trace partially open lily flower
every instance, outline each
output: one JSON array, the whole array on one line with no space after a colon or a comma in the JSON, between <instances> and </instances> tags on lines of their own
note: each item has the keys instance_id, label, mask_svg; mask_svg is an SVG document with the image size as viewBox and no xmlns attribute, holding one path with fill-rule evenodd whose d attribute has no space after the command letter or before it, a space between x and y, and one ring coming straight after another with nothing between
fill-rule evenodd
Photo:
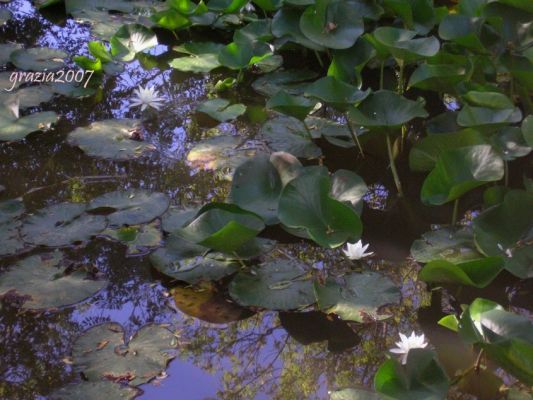
<instances>
[{"instance_id":1,"label":"partially open lily flower","mask_svg":"<svg viewBox=\"0 0 533 400\"><path fill-rule=\"evenodd\" d=\"M133 90L136 97L133 97L131 101L130 108L134 107L141 106L141 111L144 111L147 107L151 107L158 110L162 107L162 102L165 98L160 97L158 92L153 87L149 87L143 88L139 85L138 89Z\"/></svg>"},{"instance_id":2,"label":"partially open lily flower","mask_svg":"<svg viewBox=\"0 0 533 400\"><path fill-rule=\"evenodd\" d=\"M428 344L425 339L425 334L418 335L413 331L409 337L401 333L399 335L401 340L396 343L397 348L390 349L390 352L401 355L400 359L402 364L405 365L407 361L408 354L411 349L420 348L426 348Z\"/></svg>"},{"instance_id":3,"label":"partially open lily flower","mask_svg":"<svg viewBox=\"0 0 533 400\"><path fill-rule=\"evenodd\" d=\"M354 244L348 243L346 249L343 249L343 253L351 260L358 260L370 256L374 254L374 252L366 252L366 251L370 244L363 245L362 241L360 240Z\"/></svg>"}]
</instances>

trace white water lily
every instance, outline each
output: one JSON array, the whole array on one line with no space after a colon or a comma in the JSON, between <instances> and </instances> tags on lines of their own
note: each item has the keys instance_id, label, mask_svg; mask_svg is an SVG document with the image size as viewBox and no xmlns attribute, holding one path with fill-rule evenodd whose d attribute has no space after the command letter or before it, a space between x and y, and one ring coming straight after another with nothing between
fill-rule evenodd
<instances>
[{"instance_id":1,"label":"white water lily","mask_svg":"<svg viewBox=\"0 0 533 400\"><path fill-rule=\"evenodd\" d=\"M140 32L133 32L130 37L128 45L128 47L136 53L140 52L147 48L148 47L146 43L149 41L149 38L144 34Z\"/></svg>"},{"instance_id":2,"label":"white water lily","mask_svg":"<svg viewBox=\"0 0 533 400\"><path fill-rule=\"evenodd\" d=\"M356 244L347 243L347 248L343 249L343 253L350 259L353 260L357 260L370 256L374 254L374 252L365 252L369 246L369 244L367 244L363 246L363 244L361 240L359 240Z\"/></svg>"},{"instance_id":3,"label":"white water lily","mask_svg":"<svg viewBox=\"0 0 533 400\"><path fill-rule=\"evenodd\" d=\"M390 349L390 352L401 355L401 363L405 365L407 361L408 354L411 349L420 348L425 348L428 344L425 339L425 335L416 335L414 330L409 337L401 333L399 334L401 340L396 343L397 348Z\"/></svg>"},{"instance_id":4,"label":"white water lily","mask_svg":"<svg viewBox=\"0 0 533 400\"><path fill-rule=\"evenodd\" d=\"M151 107L157 110L159 110L162 106L161 102L165 99L160 97L158 92L153 87L149 87L143 88L139 85L138 89L133 90L136 97L133 97L131 101L130 108L134 107L141 106L141 111L144 111L147 107Z\"/></svg>"}]
</instances>

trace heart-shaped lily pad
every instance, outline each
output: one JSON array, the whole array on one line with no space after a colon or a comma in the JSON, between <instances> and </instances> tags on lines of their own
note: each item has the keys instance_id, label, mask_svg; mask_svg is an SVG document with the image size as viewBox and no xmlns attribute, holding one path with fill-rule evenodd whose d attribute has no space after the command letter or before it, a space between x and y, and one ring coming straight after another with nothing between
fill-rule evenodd
<instances>
[{"instance_id":1,"label":"heart-shaped lily pad","mask_svg":"<svg viewBox=\"0 0 533 400\"><path fill-rule=\"evenodd\" d=\"M421 97L416 101L409 100L399 94L386 90L381 90L371 94L356 107L349 108L349 116L355 125L361 125L367 128L380 131L393 129L397 129L402 125L417 117L423 118L429 116L424 108L425 102Z\"/></svg>"},{"instance_id":2,"label":"heart-shaped lily pad","mask_svg":"<svg viewBox=\"0 0 533 400\"><path fill-rule=\"evenodd\" d=\"M443 93L449 92L453 92L453 87L465 79L466 71L465 67L458 65L449 65L429 64L425 64L421 64L412 74L408 84L408 88L413 87L425 90L430 90Z\"/></svg>"},{"instance_id":3,"label":"heart-shaped lily pad","mask_svg":"<svg viewBox=\"0 0 533 400\"><path fill-rule=\"evenodd\" d=\"M343 110L349 106L361 101L369 95L370 91L360 91L354 86L338 80L335 78L330 76L326 76L310 84L305 91L305 95L308 96L314 97L339 109Z\"/></svg>"},{"instance_id":4,"label":"heart-shaped lily pad","mask_svg":"<svg viewBox=\"0 0 533 400\"><path fill-rule=\"evenodd\" d=\"M23 240L29 243L53 247L65 246L71 243L84 241L97 234L106 228L107 222L104 216L85 214L86 208L86 204L72 203L61 203L41 209L24 219L21 231Z\"/></svg>"},{"instance_id":5,"label":"heart-shaped lily pad","mask_svg":"<svg viewBox=\"0 0 533 400\"><path fill-rule=\"evenodd\" d=\"M376 29L372 34L373 42L379 52L383 48L398 60L409 63L419 59L433 56L438 53L440 45L438 39L432 36L419 38L415 38L418 32L397 28L384 26Z\"/></svg>"},{"instance_id":6,"label":"heart-shaped lily pad","mask_svg":"<svg viewBox=\"0 0 533 400\"><path fill-rule=\"evenodd\" d=\"M148 225L122 227L120 228L109 228L102 232L102 235L121 242L127 246L127 255L132 255L144 253L156 247L160 247L162 240L162 233L159 228L158 223L146 224Z\"/></svg>"},{"instance_id":7,"label":"heart-shaped lily pad","mask_svg":"<svg viewBox=\"0 0 533 400\"><path fill-rule=\"evenodd\" d=\"M247 107L240 103L234 104L230 104L230 101L225 99L220 98L216 99L211 99L204 102L197 106L197 111L204 113L218 121L223 122L235 119L245 113Z\"/></svg>"},{"instance_id":8,"label":"heart-shaped lily pad","mask_svg":"<svg viewBox=\"0 0 533 400\"><path fill-rule=\"evenodd\" d=\"M52 71L57 70L65 66L64 59L68 57L68 54L60 50L43 47L38 48L20 49L12 52L10 56L10 61L19 69L30 71Z\"/></svg>"},{"instance_id":9,"label":"heart-shaped lily pad","mask_svg":"<svg viewBox=\"0 0 533 400\"><path fill-rule=\"evenodd\" d=\"M169 62L170 67L186 72L206 73L221 66L220 62L218 60L218 54L223 46L220 44L209 42L191 42L172 48L177 52L186 54L189 56L176 58Z\"/></svg>"},{"instance_id":10,"label":"heart-shaped lily pad","mask_svg":"<svg viewBox=\"0 0 533 400\"><path fill-rule=\"evenodd\" d=\"M10 56L12 52L18 49L20 49L23 47L19 44L13 43L7 43L5 44L0 44L0 66L2 66L6 64L10 61ZM6 89L10 88L12 85L8 86L10 87L6 87ZM1 88L3 89L5 87L0 87ZM2 25L1 22L0 25Z\"/></svg>"},{"instance_id":11,"label":"heart-shaped lily pad","mask_svg":"<svg viewBox=\"0 0 533 400\"><path fill-rule=\"evenodd\" d=\"M278 38L286 39L303 46L315 50L320 51L325 48L321 45L314 42L306 37L302 32L299 26L299 22L302 14L302 10L284 7L277 11L272 20L272 34Z\"/></svg>"},{"instance_id":12,"label":"heart-shaped lily pad","mask_svg":"<svg viewBox=\"0 0 533 400\"><path fill-rule=\"evenodd\" d=\"M231 297L239 304L244 306L264 308L270 310L288 310L299 309L308 306L314 302L313 287L308 272L307 273L298 261L277 260L261 266L253 267L251 272L241 272L236 275L229 286L229 292Z\"/></svg>"},{"instance_id":13,"label":"heart-shaped lily pad","mask_svg":"<svg viewBox=\"0 0 533 400\"><path fill-rule=\"evenodd\" d=\"M54 95L54 91L50 86L46 85L39 85L37 86L31 86L19 89L15 91L9 93L4 91L0 91L0 104L4 103L15 96L18 97L19 103L19 107L21 110L32 107L37 107L42 103L46 103L52 99Z\"/></svg>"},{"instance_id":14,"label":"heart-shaped lily pad","mask_svg":"<svg viewBox=\"0 0 533 400\"><path fill-rule=\"evenodd\" d=\"M12 292L25 299L22 307L28 309L45 309L56 308L75 304L91 296L106 285L106 281L87 279L87 273L80 270L70 271L67 264L63 266L64 256L61 252L50 253L31 256L21 260L0 275L0 297Z\"/></svg>"},{"instance_id":15,"label":"heart-shaped lily pad","mask_svg":"<svg viewBox=\"0 0 533 400\"><path fill-rule=\"evenodd\" d=\"M426 204L441 205L454 200L460 197L465 193L488 182L497 181L503 178L504 172L504 164L502 159L494 150L490 145L474 145L476 146L463 147L446 151L441 154L434 168L426 178L421 190L421 200Z\"/></svg>"},{"instance_id":16,"label":"heart-shaped lily pad","mask_svg":"<svg viewBox=\"0 0 533 400\"><path fill-rule=\"evenodd\" d=\"M67 140L69 144L76 146L83 150L86 154L96 157L116 160L118 161L138 158L155 149L153 145L143 142L137 141L132 139L132 134L140 128L140 121L132 119L111 119L107 120L94 122L86 127L80 127L68 134Z\"/></svg>"},{"instance_id":17,"label":"heart-shaped lily pad","mask_svg":"<svg viewBox=\"0 0 533 400\"><path fill-rule=\"evenodd\" d=\"M172 233L182 228L193 220L197 214L199 210L198 208L184 208L176 206L170 206L167 211L161 217L162 224L162 228L165 232Z\"/></svg>"},{"instance_id":18,"label":"heart-shaped lily pad","mask_svg":"<svg viewBox=\"0 0 533 400\"><path fill-rule=\"evenodd\" d=\"M305 98L305 97L291 95L284 91L280 91L268 100L266 106L271 109L296 118L303 122L309 113L317 105L317 101Z\"/></svg>"},{"instance_id":19,"label":"heart-shaped lily pad","mask_svg":"<svg viewBox=\"0 0 533 400\"><path fill-rule=\"evenodd\" d=\"M370 322L390 317L391 316L379 314L378 310L381 306L400 302L400 291L390 279L376 272L364 272L362 273L351 273L340 278L328 278L324 285L316 282L314 286L317 300L319 308L325 312L330 313L334 313L344 320L360 322Z\"/></svg>"},{"instance_id":20,"label":"heart-shaped lily pad","mask_svg":"<svg viewBox=\"0 0 533 400\"><path fill-rule=\"evenodd\" d=\"M83 381L82 382L68 385L51 393L48 397L52 400L68 400L72 399L83 400L99 400L103 398L110 399L131 400L140 395L142 390L131 387L126 387L117 383L106 381L89 382Z\"/></svg>"},{"instance_id":21,"label":"heart-shaped lily pad","mask_svg":"<svg viewBox=\"0 0 533 400\"><path fill-rule=\"evenodd\" d=\"M345 49L350 47L355 43L357 39L364 31L364 24L358 9L356 2L335 0L317 0L315 4L310 6L305 10L300 19L299 26L303 34L310 40L322 46L333 49Z\"/></svg>"},{"instance_id":22,"label":"heart-shaped lily pad","mask_svg":"<svg viewBox=\"0 0 533 400\"><path fill-rule=\"evenodd\" d=\"M39 112L28 115L29 116L18 117L18 104L15 104L16 112L13 109L0 105L0 141L16 141L24 139L28 135L33 132L47 130L59 119L58 115L54 112Z\"/></svg>"},{"instance_id":23,"label":"heart-shaped lily pad","mask_svg":"<svg viewBox=\"0 0 533 400\"><path fill-rule=\"evenodd\" d=\"M164 326L158 325L147 325L141 328L126 344L124 337L125 333L121 325L114 323L106 323L94 327L83 333L75 342L73 346L72 355L75 370L81 373L90 381L97 381L104 379L119 382L125 382L132 386L143 384L153 379L164 371L169 360L174 358L173 352L177 344L176 336Z\"/></svg>"},{"instance_id":24,"label":"heart-shaped lily pad","mask_svg":"<svg viewBox=\"0 0 533 400\"><path fill-rule=\"evenodd\" d=\"M305 69L303 70L286 70L273 72L262 76L255 80L252 84L252 88L257 92L267 97L272 97L280 91L282 90L291 95L303 95L305 89L310 81L317 78L318 74L316 72Z\"/></svg>"},{"instance_id":25,"label":"heart-shaped lily pad","mask_svg":"<svg viewBox=\"0 0 533 400\"><path fill-rule=\"evenodd\" d=\"M96 211L99 209L110 209L115 210L106 217L112 226L135 225L146 223L151 221L163 214L167 209L169 205L169 199L165 194L157 192L150 192L140 189L134 189L130 190L110 192L96 198L89 203L88 210Z\"/></svg>"},{"instance_id":26,"label":"heart-shaped lily pad","mask_svg":"<svg viewBox=\"0 0 533 400\"><path fill-rule=\"evenodd\" d=\"M327 170L323 167L308 167L297 177L291 181L284 187L280 199L278 216L282 224L293 229L304 229L310 237L321 246L334 248L342 245L348 240L358 240L362 232L362 224L355 210L349 206L335 199L331 195L332 183Z\"/></svg>"},{"instance_id":27,"label":"heart-shaped lily pad","mask_svg":"<svg viewBox=\"0 0 533 400\"><path fill-rule=\"evenodd\" d=\"M0 256L12 255L17 253L25 248L25 243L20 237L19 231L21 226L21 221L8 221L10 222L0 223Z\"/></svg>"}]
</instances>

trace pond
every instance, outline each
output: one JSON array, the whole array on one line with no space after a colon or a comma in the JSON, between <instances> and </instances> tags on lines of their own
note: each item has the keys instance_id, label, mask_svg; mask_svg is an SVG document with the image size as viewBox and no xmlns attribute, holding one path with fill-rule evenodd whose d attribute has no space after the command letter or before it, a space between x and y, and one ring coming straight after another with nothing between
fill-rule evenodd
<instances>
[{"instance_id":1,"label":"pond","mask_svg":"<svg viewBox=\"0 0 533 400\"><path fill-rule=\"evenodd\" d=\"M225 1L111 2L1 0L0 5L0 390L0 399L170 399L530 399L533 382L533 180L531 104L533 11L526 1L461 1L459 6L429 1L316 1L338 16L317 31L307 10L297 26L303 7L315 7L315 1ZM498 52L498 82L476 81L476 68L486 67L502 33L487 22L482 33L455 40L447 18L458 10L472 25L500 8L523 28L513 38L526 55L508 55L530 65L515 73ZM85 81L37 83L22 71L73 71ZM429 3L435 20L431 23L416 13ZM350 84L340 80L345 63L349 65ZM389 351L408 342L414 351L396 351ZM418 345L399 335L418 335ZM472 51L472 67L461 64ZM359 241L370 246L363 250L351 244ZM416 21L407 31L407 13ZM23 49L54 49L37 54Z\"/></svg>"}]
</instances>

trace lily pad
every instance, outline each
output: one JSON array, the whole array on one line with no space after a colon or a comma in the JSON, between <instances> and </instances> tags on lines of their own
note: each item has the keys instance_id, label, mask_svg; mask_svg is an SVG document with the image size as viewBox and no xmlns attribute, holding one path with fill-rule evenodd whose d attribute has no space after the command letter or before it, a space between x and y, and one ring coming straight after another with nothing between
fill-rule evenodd
<instances>
[{"instance_id":1,"label":"lily pad","mask_svg":"<svg viewBox=\"0 0 533 400\"><path fill-rule=\"evenodd\" d=\"M208 115L214 119L218 121L223 122L235 119L240 116L246 112L246 106L240 103L236 104L232 104L226 99L219 98L217 99L211 99L206 101L202 103L197 107L197 111L204 113Z\"/></svg>"},{"instance_id":2,"label":"lily pad","mask_svg":"<svg viewBox=\"0 0 533 400\"><path fill-rule=\"evenodd\" d=\"M252 88L257 92L267 97L271 97L283 90L285 92L292 95L303 95L309 81L315 79L319 76L316 72L305 69L303 70L290 70L278 71L263 75L257 79L252 84Z\"/></svg>"},{"instance_id":3,"label":"lily pad","mask_svg":"<svg viewBox=\"0 0 533 400\"><path fill-rule=\"evenodd\" d=\"M326 76L310 84L305 91L305 95L308 96L314 97L339 109L343 110L349 106L361 101L369 95L370 91L359 91L356 87L330 76Z\"/></svg>"},{"instance_id":4,"label":"lily pad","mask_svg":"<svg viewBox=\"0 0 533 400\"><path fill-rule=\"evenodd\" d=\"M4 296L11 292L25 299L22 307L28 309L49 309L72 305L81 301L91 296L106 285L106 281L87 279L87 273L80 270L67 271L69 265L63 265L64 255L60 252L56 252L27 257L14 265L7 271L0 275L0 295Z\"/></svg>"},{"instance_id":5,"label":"lily pad","mask_svg":"<svg viewBox=\"0 0 533 400\"><path fill-rule=\"evenodd\" d=\"M357 108L353 107L349 110L349 118L353 121L355 125L361 125L369 129L382 130L387 130L398 129L402 125L417 117L423 118L429 116L424 108L425 102L421 97L416 101L409 100L402 96L387 90L381 90L371 94L358 105Z\"/></svg>"},{"instance_id":6,"label":"lily pad","mask_svg":"<svg viewBox=\"0 0 533 400\"><path fill-rule=\"evenodd\" d=\"M522 113L518 107L514 108L496 109L485 107L478 107L467 104L458 112L457 122L460 126L467 127L480 127L490 125L502 125L520 122L522 118Z\"/></svg>"},{"instance_id":7,"label":"lily pad","mask_svg":"<svg viewBox=\"0 0 533 400\"><path fill-rule=\"evenodd\" d=\"M13 199L11 200L7 200L0 202L0 224L3 223L9 222L18 217L25 211L24 202L20 199Z\"/></svg>"},{"instance_id":8,"label":"lily pad","mask_svg":"<svg viewBox=\"0 0 533 400\"><path fill-rule=\"evenodd\" d=\"M17 141L23 139L32 132L48 130L52 124L56 123L59 118L55 112L38 112L25 116L19 118L10 108L0 105L0 141Z\"/></svg>"},{"instance_id":9,"label":"lily pad","mask_svg":"<svg viewBox=\"0 0 533 400\"><path fill-rule=\"evenodd\" d=\"M19 103L19 107L21 110L32 107L37 107L42 103L46 103L52 99L54 95L54 91L50 86L46 85L39 85L37 86L31 86L19 89L10 93L2 91L0 93L0 104L4 103L10 99L8 98L18 97Z\"/></svg>"},{"instance_id":10,"label":"lily pad","mask_svg":"<svg viewBox=\"0 0 533 400\"><path fill-rule=\"evenodd\" d=\"M141 390L133 387L126 387L122 385L108 381L91 382L81 381L83 382L68 385L51 393L48 397L52 400L68 400L72 399L83 400L99 400L103 398L110 399L132 400L133 399L141 394Z\"/></svg>"},{"instance_id":11,"label":"lily pad","mask_svg":"<svg viewBox=\"0 0 533 400\"><path fill-rule=\"evenodd\" d=\"M283 190L280 199L278 217L282 224L292 229L304 229L311 239L322 246L334 248L342 245L348 240L354 241L358 240L362 232L362 224L355 210L349 206L331 197L332 182L327 171L324 167L310 167L303 170L301 174L286 185Z\"/></svg>"},{"instance_id":12,"label":"lily pad","mask_svg":"<svg viewBox=\"0 0 533 400\"><path fill-rule=\"evenodd\" d=\"M90 381L98 381L102 379L106 379L118 382L122 381L134 386L148 382L163 372L169 360L175 357L172 353L177 345L177 338L172 332L162 325L147 325L143 327L125 344L125 333L121 325L114 323L107 323L93 327L84 333L74 343L72 353L75 371L82 373Z\"/></svg>"},{"instance_id":13,"label":"lily pad","mask_svg":"<svg viewBox=\"0 0 533 400\"><path fill-rule=\"evenodd\" d=\"M330 396L330 400L380 400L379 394L362 389L347 388L349 389L344 389L331 392Z\"/></svg>"},{"instance_id":14,"label":"lily pad","mask_svg":"<svg viewBox=\"0 0 533 400\"><path fill-rule=\"evenodd\" d=\"M360 89L362 82L361 72L368 62L375 56L376 52L371 44L367 41L361 38L359 38L353 46L348 49L336 50L333 51L333 58L327 72L329 76L335 77L336 79L350 83L354 83Z\"/></svg>"},{"instance_id":15,"label":"lily pad","mask_svg":"<svg viewBox=\"0 0 533 400\"><path fill-rule=\"evenodd\" d=\"M26 247L24 241L20 237L20 233L21 221L9 221L11 222L0 223L0 256L15 255Z\"/></svg>"},{"instance_id":16,"label":"lily pad","mask_svg":"<svg viewBox=\"0 0 533 400\"><path fill-rule=\"evenodd\" d=\"M335 199L351 206L359 214L361 213L363 205L363 196L367 193L368 188L362 178L358 175L351 171L339 169L332 176L331 196Z\"/></svg>"},{"instance_id":17,"label":"lily pad","mask_svg":"<svg viewBox=\"0 0 533 400\"><path fill-rule=\"evenodd\" d=\"M372 43L378 47L377 51L380 51L380 47L385 49L396 59L409 63L424 58L433 56L438 53L440 45L438 39L432 36L419 38L415 38L418 32L386 26L375 29L372 35L373 40Z\"/></svg>"},{"instance_id":18,"label":"lily pad","mask_svg":"<svg viewBox=\"0 0 533 400\"><path fill-rule=\"evenodd\" d=\"M342 277L334 278L328 278L323 285L315 281L314 287L319 309L325 312L336 314L343 320L359 322L371 322L375 320L381 320L391 316L378 313L379 308L385 305L397 303L400 301L400 291L390 279L376 272L364 272L362 273L351 273Z\"/></svg>"},{"instance_id":19,"label":"lily pad","mask_svg":"<svg viewBox=\"0 0 533 400\"><path fill-rule=\"evenodd\" d=\"M299 26L299 22L302 14L301 10L284 7L277 11L272 20L272 34L278 38L286 39L303 46L315 50L320 51L324 49L323 46L307 38L302 32Z\"/></svg>"},{"instance_id":20,"label":"lily pad","mask_svg":"<svg viewBox=\"0 0 533 400\"><path fill-rule=\"evenodd\" d=\"M220 44L209 42L191 42L172 48L177 52L186 54L189 56L176 58L169 62L170 67L186 72L206 73L221 66L220 62L218 60L218 54L223 46Z\"/></svg>"},{"instance_id":21,"label":"lily pad","mask_svg":"<svg viewBox=\"0 0 533 400\"><path fill-rule=\"evenodd\" d=\"M496 153L490 145L474 145L476 146L464 147L446 151L440 156L434 168L426 178L421 189L421 198L423 203L434 205L441 205L454 200L460 197L465 193L488 182L497 181L503 178L504 172L504 166L502 158Z\"/></svg>"},{"instance_id":22,"label":"lily pad","mask_svg":"<svg viewBox=\"0 0 533 400\"><path fill-rule=\"evenodd\" d=\"M364 24L358 9L356 2L335 0L317 0L315 5L311 5L305 10L300 19L299 26L303 34L310 40L322 46L333 49L345 49L353 46L357 39L364 31Z\"/></svg>"},{"instance_id":23,"label":"lily pad","mask_svg":"<svg viewBox=\"0 0 533 400\"><path fill-rule=\"evenodd\" d=\"M72 203L65 202L47 207L37 211L24 219L21 231L23 240L29 243L53 247L65 246L71 243L80 242L84 241L99 233L106 228L107 224L106 218L103 216L85 214L86 208L86 204Z\"/></svg>"},{"instance_id":24,"label":"lily pad","mask_svg":"<svg viewBox=\"0 0 533 400\"><path fill-rule=\"evenodd\" d=\"M241 272L236 275L229 285L229 292L232 299L242 306L264 308L270 310L280 310L284 311L303 308L314 303L313 287L309 275L298 261L277 260L261 266L252 267L251 272Z\"/></svg>"},{"instance_id":25,"label":"lily pad","mask_svg":"<svg viewBox=\"0 0 533 400\"><path fill-rule=\"evenodd\" d=\"M532 243L533 235L531 224L531 210L533 210L533 194L520 190L511 190L506 195L502 203L486 210L473 220L474 232L476 244L485 255L504 257L505 267L508 271L521 278L533 278L533 247Z\"/></svg>"},{"instance_id":26,"label":"lily pad","mask_svg":"<svg viewBox=\"0 0 533 400\"><path fill-rule=\"evenodd\" d=\"M0 9L0 26L3 25L12 18L12 14L9 10L5 9Z\"/></svg>"},{"instance_id":27,"label":"lily pad","mask_svg":"<svg viewBox=\"0 0 533 400\"><path fill-rule=\"evenodd\" d=\"M454 92L454 86L466 79L466 70L464 66L429 64L421 64L412 74L408 84L408 88L414 87L425 90L430 90L438 92Z\"/></svg>"},{"instance_id":28,"label":"lily pad","mask_svg":"<svg viewBox=\"0 0 533 400\"><path fill-rule=\"evenodd\" d=\"M119 161L133 159L140 157L154 150L154 146L144 142L137 141L132 139L132 135L136 130L140 129L140 121L132 119L111 119L107 120L94 122L86 127L80 127L68 134L67 140L70 145L77 146L87 154L91 156Z\"/></svg>"},{"instance_id":29,"label":"lily pad","mask_svg":"<svg viewBox=\"0 0 533 400\"><path fill-rule=\"evenodd\" d=\"M301 121L305 120L310 111L317 105L317 101L311 100L304 97L296 96L291 95L284 91L280 91L268 100L266 106L271 109L296 118Z\"/></svg>"},{"instance_id":30,"label":"lily pad","mask_svg":"<svg viewBox=\"0 0 533 400\"><path fill-rule=\"evenodd\" d=\"M43 47L38 48L19 49L12 52L10 56L10 60L17 68L28 71L54 71L63 68L65 65L64 59L68 57L68 54L60 50Z\"/></svg>"},{"instance_id":31,"label":"lily pad","mask_svg":"<svg viewBox=\"0 0 533 400\"><path fill-rule=\"evenodd\" d=\"M145 253L153 248L160 247L162 242L162 233L159 228L157 223L138 226L132 226L117 228L109 228L102 232L102 235L121 242L127 246L127 255L132 255Z\"/></svg>"},{"instance_id":32,"label":"lily pad","mask_svg":"<svg viewBox=\"0 0 533 400\"><path fill-rule=\"evenodd\" d=\"M162 224L162 228L165 232L172 233L182 228L186 225L190 223L195 217L199 210L198 208L185 208L174 206L170 206L167 211L163 214L161 218Z\"/></svg>"},{"instance_id":33,"label":"lily pad","mask_svg":"<svg viewBox=\"0 0 533 400\"><path fill-rule=\"evenodd\" d=\"M136 225L150 222L164 213L167 209L169 205L169 199L165 194L157 192L150 192L140 189L130 189L132 190L110 192L96 198L89 203L88 210L95 211L99 209L110 209L114 211L111 214L107 215L110 225L116 226L129 225Z\"/></svg>"},{"instance_id":34,"label":"lily pad","mask_svg":"<svg viewBox=\"0 0 533 400\"><path fill-rule=\"evenodd\" d=\"M10 56L13 51L17 50L22 48L22 45L15 43L8 43L4 44L0 44L0 66L2 66L6 64L10 61ZM1 14L0 17L0 25L2 25L1 20ZM0 14L2 10L0 8ZM8 86L11 87L12 85Z\"/></svg>"},{"instance_id":35,"label":"lily pad","mask_svg":"<svg viewBox=\"0 0 533 400\"><path fill-rule=\"evenodd\" d=\"M195 219L182 229L175 233L189 241L216 250L228 253L234 252L246 243L257 236L265 227L263 220L254 213L244 210L235 205L219 203L211 203L201 209Z\"/></svg>"}]
</instances>

